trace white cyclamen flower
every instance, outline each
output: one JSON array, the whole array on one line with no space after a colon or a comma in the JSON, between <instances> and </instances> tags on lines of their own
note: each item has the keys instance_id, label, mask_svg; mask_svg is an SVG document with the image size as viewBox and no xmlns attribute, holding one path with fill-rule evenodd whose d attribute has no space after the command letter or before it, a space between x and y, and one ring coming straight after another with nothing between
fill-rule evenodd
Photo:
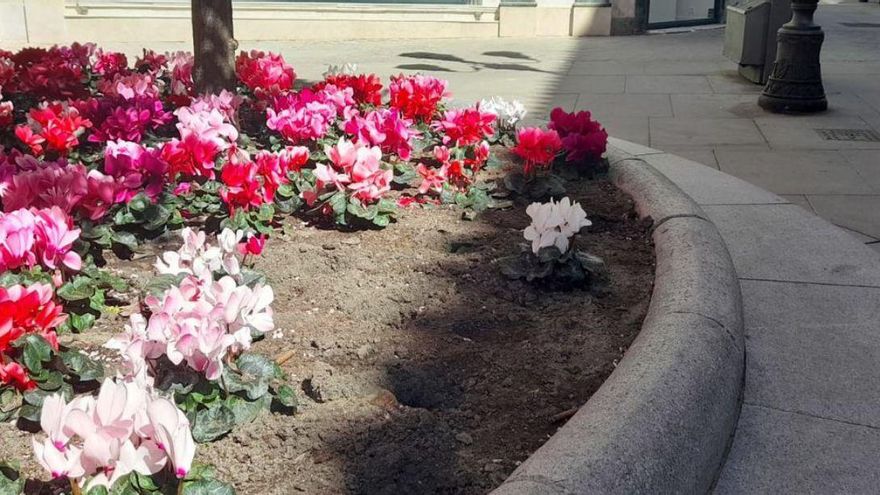
<instances>
[{"instance_id":1,"label":"white cyclamen flower","mask_svg":"<svg viewBox=\"0 0 880 495\"><path fill-rule=\"evenodd\" d=\"M322 74L326 78L327 76L344 75L357 75L357 64L351 63L346 62L340 66L333 64L329 65L327 70Z\"/></svg>"},{"instance_id":2,"label":"white cyclamen flower","mask_svg":"<svg viewBox=\"0 0 880 495\"><path fill-rule=\"evenodd\" d=\"M565 197L558 203L551 201L547 203L532 203L525 212L532 218L532 223L523 232L524 238L532 242L532 250L536 255L543 247L556 246L562 254L568 250L570 238L582 228L593 224L586 218L586 214L580 205Z\"/></svg>"},{"instance_id":3,"label":"white cyclamen flower","mask_svg":"<svg viewBox=\"0 0 880 495\"><path fill-rule=\"evenodd\" d=\"M525 117L527 111L523 104L517 100L507 101L500 97L496 96L488 100L481 100L480 105L481 110L495 114L500 126L507 128L512 128Z\"/></svg>"}]
</instances>

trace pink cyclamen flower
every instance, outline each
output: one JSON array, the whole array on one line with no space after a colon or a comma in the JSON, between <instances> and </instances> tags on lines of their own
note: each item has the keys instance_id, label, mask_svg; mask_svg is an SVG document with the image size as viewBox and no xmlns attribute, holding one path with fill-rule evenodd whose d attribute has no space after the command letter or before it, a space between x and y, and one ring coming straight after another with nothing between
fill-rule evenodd
<instances>
[{"instance_id":1,"label":"pink cyclamen flower","mask_svg":"<svg viewBox=\"0 0 880 495\"><path fill-rule=\"evenodd\" d=\"M74 447L69 447L63 451L56 448L52 441L48 439L40 442L33 438L32 442L35 458L40 465L50 473L53 479L64 477L75 479L81 477L86 473L81 463L81 449Z\"/></svg>"},{"instance_id":2,"label":"pink cyclamen flower","mask_svg":"<svg viewBox=\"0 0 880 495\"><path fill-rule=\"evenodd\" d=\"M166 453L174 469L175 476L179 479L185 478L191 467L195 452L195 444L188 421L181 411L172 403L165 399L159 398L151 402L147 409L147 414L155 433L155 438L159 447Z\"/></svg>"},{"instance_id":3,"label":"pink cyclamen flower","mask_svg":"<svg viewBox=\"0 0 880 495\"><path fill-rule=\"evenodd\" d=\"M443 169L430 168L421 163L420 162L416 169L416 170L422 180L419 186L419 194L425 194L431 191L438 193L442 190L443 186L446 182L447 178L443 170Z\"/></svg>"},{"instance_id":4,"label":"pink cyclamen flower","mask_svg":"<svg viewBox=\"0 0 880 495\"><path fill-rule=\"evenodd\" d=\"M79 237L80 229L72 229L72 220L62 211L58 207L36 211L35 247L41 258L42 265L53 270L63 265L71 270L78 271L81 267L82 263L79 255L71 249L73 244Z\"/></svg>"}]
</instances>

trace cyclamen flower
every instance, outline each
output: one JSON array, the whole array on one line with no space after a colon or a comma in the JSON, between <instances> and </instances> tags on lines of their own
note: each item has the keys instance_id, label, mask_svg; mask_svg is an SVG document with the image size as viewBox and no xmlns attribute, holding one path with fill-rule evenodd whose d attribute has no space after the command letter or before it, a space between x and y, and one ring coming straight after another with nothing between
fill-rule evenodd
<instances>
[{"instance_id":1,"label":"cyclamen flower","mask_svg":"<svg viewBox=\"0 0 880 495\"><path fill-rule=\"evenodd\" d=\"M14 122L14 104L10 101L0 101L0 128L6 127L10 125ZM0 99L2 99L2 94L0 94Z\"/></svg>"},{"instance_id":2,"label":"cyclamen flower","mask_svg":"<svg viewBox=\"0 0 880 495\"><path fill-rule=\"evenodd\" d=\"M476 144L494 135L493 125L496 119L495 114L481 111L480 107L447 110L442 119L433 123L432 127L437 131L443 133L442 141L444 145L464 146Z\"/></svg>"},{"instance_id":3,"label":"cyclamen flower","mask_svg":"<svg viewBox=\"0 0 880 495\"><path fill-rule=\"evenodd\" d=\"M218 272L234 276L239 274L240 265L235 255L238 243L244 235L242 231L234 231L228 228L223 230L218 237L218 245L208 244L206 234L202 231L197 231L187 227L180 232L184 243L178 251L166 251L157 260L154 266L160 274L176 275L182 273L193 275L205 279L213 280L213 273Z\"/></svg>"},{"instance_id":4,"label":"cyclamen flower","mask_svg":"<svg viewBox=\"0 0 880 495\"><path fill-rule=\"evenodd\" d=\"M45 103L28 111L28 124L17 126L15 130L16 136L29 147L35 155L41 155L45 151L52 151L64 156L79 145L79 136L93 124L87 119L82 118L75 107L60 103Z\"/></svg>"},{"instance_id":5,"label":"cyclamen flower","mask_svg":"<svg viewBox=\"0 0 880 495\"><path fill-rule=\"evenodd\" d=\"M419 186L419 194L425 194L431 191L438 193L441 191L447 179L445 170L441 169L431 168L426 167L423 163L419 163L416 170L422 180Z\"/></svg>"},{"instance_id":6,"label":"cyclamen flower","mask_svg":"<svg viewBox=\"0 0 880 495\"><path fill-rule=\"evenodd\" d=\"M36 283L28 286L20 285L13 285L9 287L0 287L0 334L0 364L4 360L2 355L10 349L12 342L26 334L35 333L44 337L51 345L57 349L57 338L55 332L55 328L66 320L67 315L62 313L62 307L53 301L54 292L51 286L47 284ZM14 367L7 366L5 373L15 373Z\"/></svg>"},{"instance_id":7,"label":"cyclamen flower","mask_svg":"<svg viewBox=\"0 0 880 495\"><path fill-rule=\"evenodd\" d=\"M353 72L349 73L344 71L344 66L341 73L324 73L325 80L314 85L311 89L318 91L329 85L342 89L351 89L354 102L360 105L364 105L381 106L381 91L383 86L379 77L374 74L363 74L357 75ZM352 71L356 71L356 66L353 66Z\"/></svg>"},{"instance_id":8,"label":"cyclamen flower","mask_svg":"<svg viewBox=\"0 0 880 495\"><path fill-rule=\"evenodd\" d=\"M523 128L517 134L517 143L512 151L525 160L524 173L528 175L537 167L549 167L562 147L562 143L556 131L552 130L543 130L539 128L534 127L530 128Z\"/></svg>"},{"instance_id":9,"label":"cyclamen flower","mask_svg":"<svg viewBox=\"0 0 880 495\"><path fill-rule=\"evenodd\" d=\"M262 235L256 236L258 235L249 234L245 242L238 244L238 249L241 254L246 255L252 255L259 256L263 251L266 241L266 237Z\"/></svg>"},{"instance_id":10,"label":"cyclamen flower","mask_svg":"<svg viewBox=\"0 0 880 495\"><path fill-rule=\"evenodd\" d=\"M11 386L21 391L33 390L38 385L28 375L26 369L16 362L11 362L4 364L0 361L0 385L7 386ZM0 332L0 339L3 338L1 330Z\"/></svg>"},{"instance_id":11,"label":"cyclamen flower","mask_svg":"<svg viewBox=\"0 0 880 495\"><path fill-rule=\"evenodd\" d=\"M242 51L236 59L235 65L237 76L242 83L258 96L275 94L292 89L296 76L292 67L286 63L281 55L270 52L266 53L261 51L253 50L249 52Z\"/></svg>"},{"instance_id":12,"label":"cyclamen flower","mask_svg":"<svg viewBox=\"0 0 880 495\"><path fill-rule=\"evenodd\" d=\"M0 213L0 272L25 266L29 268L39 264L51 270L64 266L71 270L78 270L82 267L79 255L72 251L72 244L79 237L80 229L71 229L72 221L61 209L55 207L50 209L32 210L22 209L7 213Z\"/></svg>"},{"instance_id":13,"label":"cyclamen flower","mask_svg":"<svg viewBox=\"0 0 880 495\"><path fill-rule=\"evenodd\" d=\"M343 138L334 146L325 146L325 152L334 166L332 167L322 164L316 165L315 174L317 181L317 188L320 190L332 184L336 189L347 189L353 191L353 196L366 203L370 203L378 200L390 190L390 184L393 177L393 171L383 169L381 165L382 152L380 148L367 146L361 143L351 143Z\"/></svg>"},{"instance_id":14,"label":"cyclamen flower","mask_svg":"<svg viewBox=\"0 0 880 495\"><path fill-rule=\"evenodd\" d=\"M396 154L403 160L408 160L411 155L411 140L420 136L420 132L415 129L411 120L401 117L397 109L378 109L367 113L365 117L354 114L344 125L345 132L356 137L355 141L374 146L380 146L383 152Z\"/></svg>"},{"instance_id":15,"label":"cyclamen flower","mask_svg":"<svg viewBox=\"0 0 880 495\"><path fill-rule=\"evenodd\" d=\"M568 113L557 107L552 110L550 115L551 119L548 128L556 130L561 138L562 144L566 151L566 162L581 162L587 160L597 161L606 150L608 135L598 122L592 120L590 112L582 111L575 113Z\"/></svg>"},{"instance_id":16,"label":"cyclamen flower","mask_svg":"<svg viewBox=\"0 0 880 495\"><path fill-rule=\"evenodd\" d=\"M192 54L188 52L179 51L172 54L168 58L168 66L170 73L171 84L170 89L172 95L187 97L194 93L194 85L192 72L194 65L194 58Z\"/></svg>"},{"instance_id":17,"label":"cyclamen flower","mask_svg":"<svg viewBox=\"0 0 880 495\"><path fill-rule=\"evenodd\" d=\"M447 89L448 82L431 76L421 75L406 76L400 75L392 78L389 86L390 96L390 106L399 110L405 118L427 122L432 120L438 111L438 107L443 98L449 96Z\"/></svg>"},{"instance_id":18,"label":"cyclamen flower","mask_svg":"<svg viewBox=\"0 0 880 495\"><path fill-rule=\"evenodd\" d=\"M314 93L304 91L297 95L284 98L276 98L273 104L267 110L267 128L279 132L284 138L294 144L298 144L322 138L328 131L332 122L336 119L338 112L336 104L323 98L316 98Z\"/></svg>"},{"instance_id":19,"label":"cyclamen flower","mask_svg":"<svg viewBox=\"0 0 880 495\"><path fill-rule=\"evenodd\" d=\"M499 127L503 129L513 130L518 122L519 122L526 116L527 111L523 104L517 100L507 101L500 97L496 96L488 100L481 100L479 107L484 111L496 114Z\"/></svg>"},{"instance_id":20,"label":"cyclamen flower","mask_svg":"<svg viewBox=\"0 0 880 495\"><path fill-rule=\"evenodd\" d=\"M99 48L94 52L94 60L91 65L94 72L106 78L112 78L117 75L128 71L128 63L125 54L117 52L105 52Z\"/></svg>"},{"instance_id":21,"label":"cyclamen flower","mask_svg":"<svg viewBox=\"0 0 880 495\"><path fill-rule=\"evenodd\" d=\"M118 185L114 199L116 203L129 201L142 190L151 200L155 200L162 191L164 184L164 178L168 165L160 158L158 150L146 148L136 143L119 140L108 142L104 151L104 172L116 179Z\"/></svg>"},{"instance_id":22,"label":"cyclamen flower","mask_svg":"<svg viewBox=\"0 0 880 495\"><path fill-rule=\"evenodd\" d=\"M3 202L3 209L7 212L30 207L41 208L58 207L66 213L72 213L88 193L87 172L83 165L68 164L65 159L41 162L28 155L16 155L7 166L11 169L5 179L0 173L0 196Z\"/></svg>"},{"instance_id":23,"label":"cyclamen flower","mask_svg":"<svg viewBox=\"0 0 880 495\"><path fill-rule=\"evenodd\" d=\"M532 251L537 255L543 247L556 246L562 254L566 253L569 247L570 238L577 233L584 227L592 225L581 206L575 202L571 202L567 196L557 203L552 201L545 203L532 203L525 212L532 218L532 223L523 232L524 238L532 242Z\"/></svg>"},{"instance_id":24,"label":"cyclamen flower","mask_svg":"<svg viewBox=\"0 0 880 495\"><path fill-rule=\"evenodd\" d=\"M119 479L133 472L148 476L157 473L168 465L176 477L183 478L189 472L195 453L195 445L187 417L169 400L161 397L148 385L135 379L106 379L102 384L97 396L80 396L68 403L58 394L46 397L39 422L47 438L40 442L35 436L32 440L36 460L55 478L67 477L77 484L77 479L88 477L88 483L82 489L88 492L98 486L111 487Z\"/></svg>"},{"instance_id":25,"label":"cyclamen flower","mask_svg":"<svg viewBox=\"0 0 880 495\"><path fill-rule=\"evenodd\" d=\"M16 77L14 83L9 89L28 94L40 99L61 99L81 97L87 94L88 86L84 84L86 76L85 69L89 62L89 58L94 50L94 45L89 44L83 45L75 43L69 47L57 46L48 49L38 48L25 48L10 57L16 68Z\"/></svg>"}]
</instances>

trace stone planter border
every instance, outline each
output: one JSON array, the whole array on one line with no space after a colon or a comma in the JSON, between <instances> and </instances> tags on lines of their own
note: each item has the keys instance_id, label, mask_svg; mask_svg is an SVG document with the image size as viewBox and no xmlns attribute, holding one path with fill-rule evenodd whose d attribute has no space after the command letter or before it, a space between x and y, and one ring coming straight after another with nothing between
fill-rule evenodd
<instances>
[{"instance_id":1,"label":"stone planter border","mask_svg":"<svg viewBox=\"0 0 880 495\"><path fill-rule=\"evenodd\" d=\"M711 489L724 459L738 419L743 384L744 358L742 307L739 282L727 248L718 231L696 203L656 169L634 155L617 148L608 149L613 183L632 196L640 216L652 218L656 261L655 285L648 313L639 335L609 378L583 407L495 491L492 495L682 493L705 493ZM639 155L650 154L655 150L615 141Z\"/></svg>"}]
</instances>

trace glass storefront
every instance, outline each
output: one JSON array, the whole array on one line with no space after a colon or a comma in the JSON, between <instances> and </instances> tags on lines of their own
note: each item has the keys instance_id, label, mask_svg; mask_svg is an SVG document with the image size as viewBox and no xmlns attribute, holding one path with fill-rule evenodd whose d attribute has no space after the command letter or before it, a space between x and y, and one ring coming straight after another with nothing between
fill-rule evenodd
<instances>
[{"instance_id":1,"label":"glass storefront","mask_svg":"<svg viewBox=\"0 0 880 495\"><path fill-rule=\"evenodd\" d=\"M648 28L659 28L713 23L718 22L722 4L722 0L648 0Z\"/></svg>"}]
</instances>

